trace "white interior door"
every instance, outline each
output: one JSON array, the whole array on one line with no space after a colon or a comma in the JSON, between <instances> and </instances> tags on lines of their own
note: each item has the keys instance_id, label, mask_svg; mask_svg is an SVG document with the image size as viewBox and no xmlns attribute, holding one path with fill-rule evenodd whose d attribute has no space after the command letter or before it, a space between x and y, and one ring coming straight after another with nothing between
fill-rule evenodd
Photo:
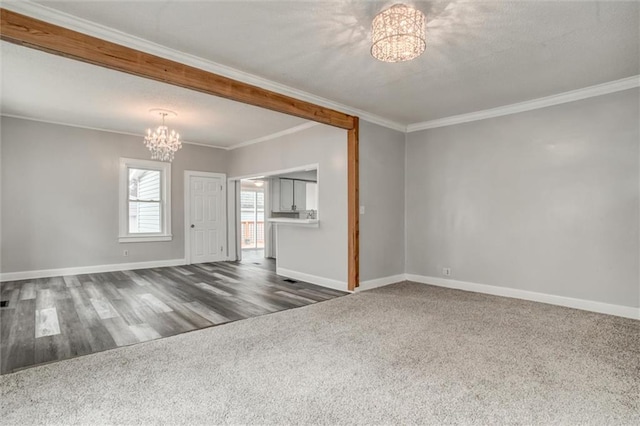
<instances>
[{"instance_id":1,"label":"white interior door","mask_svg":"<svg viewBox=\"0 0 640 426\"><path fill-rule=\"evenodd\" d=\"M189 263L201 263L225 260L226 246L226 239L225 192L224 188L225 180L224 175L210 174L188 174L186 183L189 189L188 214L188 239Z\"/></svg>"}]
</instances>

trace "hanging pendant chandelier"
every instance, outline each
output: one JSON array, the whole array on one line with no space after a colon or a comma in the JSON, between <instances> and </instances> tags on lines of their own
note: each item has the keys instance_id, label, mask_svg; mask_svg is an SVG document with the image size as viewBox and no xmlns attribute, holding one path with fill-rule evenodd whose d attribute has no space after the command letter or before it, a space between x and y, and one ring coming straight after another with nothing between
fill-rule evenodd
<instances>
[{"instance_id":1,"label":"hanging pendant chandelier","mask_svg":"<svg viewBox=\"0 0 640 426\"><path fill-rule=\"evenodd\" d=\"M374 58L386 62L401 62L415 59L423 53L426 47L426 19L422 12L412 7L401 4L396 4L378 14L372 22L372 42L371 53Z\"/></svg>"},{"instance_id":2,"label":"hanging pendant chandelier","mask_svg":"<svg viewBox=\"0 0 640 426\"><path fill-rule=\"evenodd\" d=\"M144 139L145 146L152 152L151 159L169 162L173 161L175 152L179 150L182 146L180 139L180 135L174 130L169 131L169 129L165 124L165 117L170 116L177 116L176 112L162 109L152 109L150 112L159 114L162 118L162 124L152 133L151 129L147 129L147 134Z\"/></svg>"}]
</instances>

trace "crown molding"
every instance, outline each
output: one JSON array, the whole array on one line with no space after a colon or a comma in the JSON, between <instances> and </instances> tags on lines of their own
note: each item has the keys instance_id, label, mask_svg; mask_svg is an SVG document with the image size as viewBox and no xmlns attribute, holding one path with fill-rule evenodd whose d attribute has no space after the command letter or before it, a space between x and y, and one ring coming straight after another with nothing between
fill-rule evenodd
<instances>
[{"instance_id":1,"label":"crown molding","mask_svg":"<svg viewBox=\"0 0 640 426\"><path fill-rule=\"evenodd\" d=\"M398 131L405 132L407 126L380 116L355 108L294 88L193 55L182 52L81 18L29 1L3 1L2 7L11 11L22 14L108 41L191 66L265 89L359 117L364 120Z\"/></svg>"},{"instance_id":2,"label":"crown molding","mask_svg":"<svg viewBox=\"0 0 640 426\"><path fill-rule=\"evenodd\" d=\"M320 123L310 121L300 125L281 131L257 138L243 142L230 146L225 149L231 150L263 142L277 138L283 136L295 133L305 130L320 124Z\"/></svg>"},{"instance_id":3,"label":"crown molding","mask_svg":"<svg viewBox=\"0 0 640 426\"><path fill-rule=\"evenodd\" d=\"M470 113L452 116L434 120L416 123L408 125L406 131L407 133L464 123L519 113L589 98L608 94L630 89L640 87L640 75L636 75L631 77L621 79L592 86L545 97L499 107Z\"/></svg>"},{"instance_id":4,"label":"crown molding","mask_svg":"<svg viewBox=\"0 0 640 426\"><path fill-rule=\"evenodd\" d=\"M0 113L1 117L13 118L43 123L63 126L88 130L131 136L143 138L147 135L143 133L135 133L110 129L79 125L71 123L37 118L13 114ZM191 142L182 140L181 143L184 144L200 146L217 149L228 150L231 148L201 143Z\"/></svg>"},{"instance_id":5,"label":"crown molding","mask_svg":"<svg viewBox=\"0 0 640 426\"><path fill-rule=\"evenodd\" d=\"M186 144L224 150L231 150L259 143L271 140L280 137L302 131L321 124L313 121L308 122L277 132L253 139L235 144L227 147L182 140L181 143ZM96 127L86 126L70 123L43 119L13 114L0 113L1 117L13 118L31 121L64 126L69 127L117 134L144 138L145 133L136 133Z\"/></svg>"},{"instance_id":6,"label":"crown molding","mask_svg":"<svg viewBox=\"0 0 640 426\"><path fill-rule=\"evenodd\" d=\"M198 68L249 84L359 117L363 120L405 133L413 132L481 120L524 112L630 89L640 87L640 75L633 76L584 88L536 99L489 109L406 125L359 109L350 107L282 84L211 61L173 49L161 45L87 20L82 19L30 1L3 1L3 8L128 47ZM229 147L211 147L225 149L233 149L260 142L259 138ZM281 135L275 134L277 136L267 135L265 141Z\"/></svg>"}]
</instances>

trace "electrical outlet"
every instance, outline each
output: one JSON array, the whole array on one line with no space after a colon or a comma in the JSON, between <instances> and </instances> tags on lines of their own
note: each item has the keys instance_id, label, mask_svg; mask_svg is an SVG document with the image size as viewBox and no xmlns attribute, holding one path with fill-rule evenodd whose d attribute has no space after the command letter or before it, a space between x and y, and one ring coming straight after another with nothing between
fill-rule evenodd
<instances>
[{"instance_id":1,"label":"electrical outlet","mask_svg":"<svg viewBox=\"0 0 640 426\"><path fill-rule=\"evenodd\" d=\"M362 204L359 208L359 213L360 215L364 215L365 213L365 206L363 205Z\"/></svg>"},{"instance_id":2,"label":"electrical outlet","mask_svg":"<svg viewBox=\"0 0 640 426\"><path fill-rule=\"evenodd\" d=\"M451 268L445 267L446 268L442 268L442 274L445 276L450 276L451 274Z\"/></svg>"},{"instance_id":3,"label":"electrical outlet","mask_svg":"<svg viewBox=\"0 0 640 426\"><path fill-rule=\"evenodd\" d=\"M123 252L123 256L129 256L129 250L124 250Z\"/></svg>"}]
</instances>

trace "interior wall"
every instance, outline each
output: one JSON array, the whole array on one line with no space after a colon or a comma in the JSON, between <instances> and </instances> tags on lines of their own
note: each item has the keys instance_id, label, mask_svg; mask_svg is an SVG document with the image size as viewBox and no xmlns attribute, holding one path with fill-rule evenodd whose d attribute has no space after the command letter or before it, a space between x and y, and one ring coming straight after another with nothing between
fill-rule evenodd
<instances>
[{"instance_id":1,"label":"interior wall","mask_svg":"<svg viewBox=\"0 0 640 426\"><path fill-rule=\"evenodd\" d=\"M318 211L320 222L318 227L311 227L295 225L278 225L278 267L330 281L346 289L347 273L347 138L345 130L319 124L308 129L268 141L236 149L229 152L229 165L228 172L230 177L257 175L318 163L319 199Z\"/></svg>"},{"instance_id":2,"label":"interior wall","mask_svg":"<svg viewBox=\"0 0 640 426\"><path fill-rule=\"evenodd\" d=\"M184 144L172 164L172 242L118 243L118 177L120 157L150 159L150 154L139 137L12 118L1 117L1 211L2 242L1 267L3 273L123 263L184 259L184 170L191 170L226 173L227 151L213 148ZM129 250L129 257L122 256L125 249Z\"/></svg>"},{"instance_id":3,"label":"interior wall","mask_svg":"<svg viewBox=\"0 0 640 426\"><path fill-rule=\"evenodd\" d=\"M639 237L640 195L639 140L639 90L626 91L522 113L408 134L406 150L406 205L407 273L430 277L442 277L442 267L452 268L450 279L506 287L630 307L640 307Z\"/></svg>"},{"instance_id":4,"label":"interior wall","mask_svg":"<svg viewBox=\"0 0 640 426\"><path fill-rule=\"evenodd\" d=\"M391 277L404 273L405 256L404 221L405 209L404 188L405 166L405 134L360 119L360 205L365 207L365 213L360 215L360 277L362 281Z\"/></svg>"}]
</instances>

